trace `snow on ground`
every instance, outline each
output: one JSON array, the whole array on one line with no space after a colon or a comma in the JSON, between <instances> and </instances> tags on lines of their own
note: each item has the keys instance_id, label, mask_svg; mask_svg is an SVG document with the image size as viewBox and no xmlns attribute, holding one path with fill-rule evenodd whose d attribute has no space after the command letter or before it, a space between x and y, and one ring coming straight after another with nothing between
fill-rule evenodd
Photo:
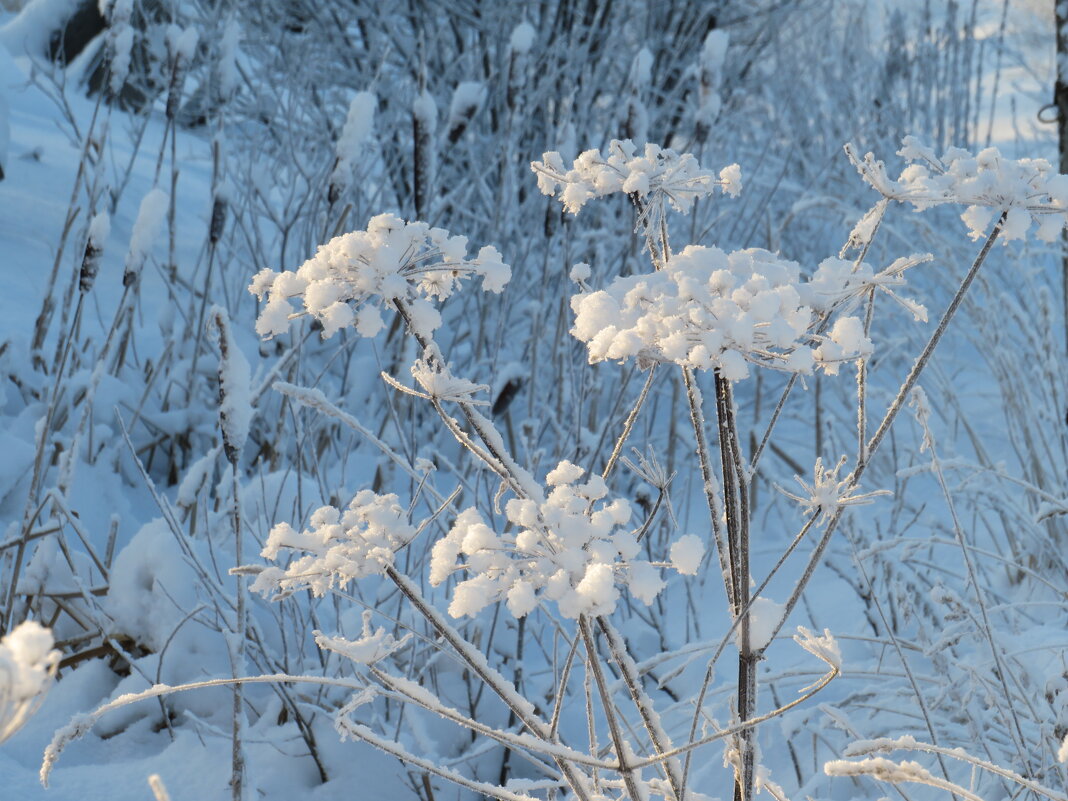
<instances>
[{"instance_id":1,"label":"snow on ground","mask_svg":"<svg viewBox=\"0 0 1068 801\"><path fill-rule=\"evenodd\" d=\"M42 755L55 730L120 689L120 680L102 661L92 660L66 672L31 722L0 749L0 800L5 801L143 801L151 796L146 777L159 773L175 801L229 799L230 744L228 728L219 723L177 728L174 733L154 730L159 703L147 700L123 716L133 724L114 737L106 717L92 734L69 746L52 774L50 790L42 787L37 777ZM0 84L9 107L10 141L5 180L0 182L0 267L3 277L0 308L4 339L14 338L6 359L27 360L29 340L48 282L80 152L67 136L59 108L29 81L27 59L14 59L0 46ZM392 769L367 771L365 765L383 762L366 744L342 742L325 722L317 730L320 752L331 780L324 786L293 725L248 731L249 773L262 790L251 795L265 800L299 798L328 800L351 798L354 786L369 798L399 797L405 793ZM74 481L70 502L87 530L106 532L113 514L121 521L116 548L120 555L135 533L133 526L158 516L158 510L140 481L125 482L120 474L114 481ZM83 325L98 327L102 338L122 289L122 259L113 257L127 248L142 199L151 190L153 160L141 155L110 226L105 266L98 278ZM180 190L183 198L201 198L178 206L178 231L178 260L195 261L210 208L210 166L203 141L179 136ZM40 410L28 409L0 432L0 508L7 519L18 521L26 489L25 466L33 461L33 427ZM147 268L140 312L141 319L162 319L169 309L161 275ZM137 402L121 384L106 380L98 392L97 407L107 410L120 400ZM107 170L115 176L132 155L128 137L113 135ZM135 597L116 617L129 614L128 628L149 616L157 624L166 604L154 612ZM229 705L229 692L204 693L193 706L204 716ZM67 93L73 115L81 122L92 117L94 103L77 92ZM148 349L157 349L163 333L157 325L142 328ZM164 132L159 117L150 122L144 141L158 143ZM144 556L159 560L169 537L167 533ZM60 267L60 288L69 279L69 250ZM166 236L156 234L155 253L164 252ZM119 129L130 123L117 113L110 124ZM175 582L169 594L180 593L182 586ZM15 522L5 537L18 530Z\"/></svg>"}]
</instances>

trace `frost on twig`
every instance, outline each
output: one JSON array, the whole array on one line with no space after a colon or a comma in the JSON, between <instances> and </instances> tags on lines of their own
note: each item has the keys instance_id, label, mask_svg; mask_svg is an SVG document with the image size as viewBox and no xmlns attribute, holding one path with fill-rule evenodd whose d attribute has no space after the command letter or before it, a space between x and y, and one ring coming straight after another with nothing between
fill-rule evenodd
<instances>
[{"instance_id":1,"label":"frost on twig","mask_svg":"<svg viewBox=\"0 0 1068 801\"><path fill-rule=\"evenodd\" d=\"M620 597L618 585L624 585L637 599L649 605L665 585L660 569L666 565L637 559L641 547L634 533L626 529L632 511L625 499L608 500L608 487L599 475L580 483L585 471L565 460L547 475L546 483L552 488L543 504L527 499L511 499L504 512L514 531L498 535L473 507L461 513L446 536L433 545L430 580L436 586L458 571L468 575L453 588L449 612L453 617L475 614L492 603L505 599L512 614L519 618L531 612L541 600L555 601L565 618L612 613ZM696 537L686 537L671 550L671 566L683 573L693 574L703 555L703 547Z\"/></svg>"},{"instance_id":2,"label":"frost on twig","mask_svg":"<svg viewBox=\"0 0 1068 801\"><path fill-rule=\"evenodd\" d=\"M261 556L275 561L283 549L305 553L284 568L269 567L259 572L250 589L265 594L274 592L279 599L299 590L308 589L319 597L333 587L370 575L381 575L387 565L393 565L394 552L409 542L415 535L415 529L407 522L405 510L398 504L396 494L380 495L364 489L356 495L344 511L331 506L323 506L311 515L310 528L298 532L285 522L275 525L271 530Z\"/></svg>"},{"instance_id":3,"label":"frost on twig","mask_svg":"<svg viewBox=\"0 0 1068 801\"><path fill-rule=\"evenodd\" d=\"M473 398L475 392L489 392L489 385L476 384L468 380L454 376L440 358L432 358L417 359L410 368L414 379L422 388L428 397L437 400L484 406L489 406L488 400Z\"/></svg>"},{"instance_id":4,"label":"frost on twig","mask_svg":"<svg viewBox=\"0 0 1068 801\"><path fill-rule=\"evenodd\" d=\"M906 285L904 274L910 268L932 261L932 254L915 254L899 258L878 273L868 262L857 263L839 258L828 258L821 262L805 287L805 296L812 308L819 312L828 312L833 309L845 314L850 313L864 296L873 290L882 292L911 314L916 321L928 322L927 308L911 298L903 297L895 291Z\"/></svg>"},{"instance_id":5,"label":"frost on twig","mask_svg":"<svg viewBox=\"0 0 1068 801\"><path fill-rule=\"evenodd\" d=\"M287 331L290 319L298 314L289 301L300 298L306 311L323 325L322 337L328 338L342 328L354 327L359 335L372 338L385 326L380 310L398 300L406 301L416 333L429 337L442 321L430 298L443 300L455 292L464 276L481 275L483 289L499 294L510 278L511 270L494 246L482 247L475 258L467 258L467 239L421 222L405 222L391 213L372 217L366 230L343 234L320 246L316 254L295 271L276 272L265 268L253 278L248 290L266 303L255 326L258 333L267 338Z\"/></svg>"},{"instance_id":6,"label":"frost on twig","mask_svg":"<svg viewBox=\"0 0 1068 801\"><path fill-rule=\"evenodd\" d=\"M251 389L251 372L249 363L234 341L228 316L225 310L214 305L209 313L209 326L217 336L220 349L219 375L220 421L227 458L233 462L238 458L246 442L252 416Z\"/></svg>"},{"instance_id":7,"label":"frost on twig","mask_svg":"<svg viewBox=\"0 0 1068 801\"><path fill-rule=\"evenodd\" d=\"M837 671L841 670L842 660L839 645L828 629L824 629L823 635L818 635L803 626L797 626L797 633L793 638L798 645L824 662L830 667Z\"/></svg>"},{"instance_id":8,"label":"frost on twig","mask_svg":"<svg viewBox=\"0 0 1068 801\"><path fill-rule=\"evenodd\" d=\"M847 458L843 457L832 470L824 466L821 457L817 457L814 468L814 477L811 484L796 475L795 480L804 491L804 495L797 495L777 486L780 492L800 504L806 516L819 512L823 521L827 521L842 507L871 504L876 497L891 495L890 490L880 490L864 493L853 493L852 475L839 480L839 471L844 465Z\"/></svg>"},{"instance_id":9,"label":"frost on twig","mask_svg":"<svg viewBox=\"0 0 1068 801\"><path fill-rule=\"evenodd\" d=\"M1006 214L1001 236L1002 242L1025 238L1032 224L1037 223L1036 236L1043 241L1054 242L1068 222L1068 176L1057 174L1046 159L1010 159L1003 157L996 147L988 147L977 154L952 146L940 158L914 136L906 136L898 153L908 164L895 181L889 178L885 165L870 153L860 158L852 145L846 145L846 153L864 179L884 197L912 204L918 211L946 203L967 206L961 216L973 239L979 239L997 216Z\"/></svg>"},{"instance_id":10,"label":"frost on twig","mask_svg":"<svg viewBox=\"0 0 1068 801\"><path fill-rule=\"evenodd\" d=\"M52 649L53 639L50 631L34 621L24 621L0 640L0 744L10 738L24 725L40 706L53 681L60 658L60 652Z\"/></svg>"}]
</instances>

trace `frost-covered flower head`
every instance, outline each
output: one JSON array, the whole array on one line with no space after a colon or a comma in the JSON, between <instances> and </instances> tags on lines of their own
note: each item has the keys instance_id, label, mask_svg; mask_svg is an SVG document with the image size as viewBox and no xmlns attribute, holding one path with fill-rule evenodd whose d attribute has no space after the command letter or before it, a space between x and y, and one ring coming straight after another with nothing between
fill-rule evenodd
<instances>
[{"instance_id":1,"label":"frost-covered flower head","mask_svg":"<svg viewBox=\"0 0 1068 801\"><path fill-rule=\"evenodd\" d=\"M687 214L697 198L710 195L718 188L735 197L741 190L741 171L737 164L726 167L717 175L702 168L691 154L679 154L654 144L647 144L640 154L631 140L612 140L603 156L598 150L586 150L575 160L571 168L566 167L559 152L544 152L542 161L532 162L531 167L537 177L539 188L543 194L557 197L569 213L577 214L587 200L618 192L629 194L654 206L666 200L677 211Z\"/></svg>"},{"instance_id":2,"label":"frost-covered flower head","mask_svg":"<svg viewBox=\"0 0 1068 801\"><path fill-rule=\"evenodd\" d=\"M740 250L728 254L716 247L688 246L653 273L616 278L605 290L576 294L570 303L576 316L571 333L587 344L590 362L636 358L706 370L718 370L731 381L747 377L750 363L793 372L810 373L816 364L833 375L842 361L870 354L873 348L858 317L840 317L823 337L813 333L819 312L827 310L853 290L852 264L828 265L817 282L802 282L799 265L761 249Z\"/></svg>"},{"instance_id":3,"label":"frost-covered flower head","mask_svg":"<svg viewBox=\"0 0 1068 801\"><path fill-rule=\"evenodd\" d=\"M624 499L609 500L607 484L597 475L582 483L583 469L565 460L547 475L546 482L552 488L543 504L526 499L510 499L504 514L515 529L515 533L497 534L473 507L461 513L446 536L433 545L430 580L435 587L460 570L467 576L454 586L448 612L455 617L472 616L492 603L505 599L512 614L519 618L531 612L542 599L556 602L563 617L611 614L620 598L619 584L644 603L649 605L665 585L660 569L669 565L637 559L641 547L634 533L626 528L632 509ZM683 574L696 574L705 549L697 537L689 534L673 544L670 565Z\"/></svg>"},{"instance_id":4,"label":"frost-covered flower head","mask_svg":"<svg viewBox=\"0 0 1068 801\"><path fill-rule=\"evenodd\" d=\"M60 658L60 652L53 649L53 639L50 631L34 621L27 621L22 623L0 640L0 744L14 735L36 711L52 683Z\"/></svg>"},{"instance_id":5,"label":"frost-covered flower head","mask_svg":"<svg viewBox=\"0 0 1068 801\"><path fill-rule=\"evenodd\" d=\"M389 213L372 217L366 230L348 233L331 239L297 270L278 273L266 268L255 276L248 290L266 303L255 328L261 336L268 337L288 331L290 318L297 315L289 300L300 297L305 311L322 322L324 339L344 328L353 326L362 337L374 337L384 326L380 308L400 299L407 302L416 332L428 337L442 322L429 298L445 299L451 295L464 277L474 274L483 277L482 288L499 294L512 274L494 246L484 246L472 260L467 257L467 239L421 222L406 222Z\"/></svg>"},{"instance_id":6,"label":"frost-covered flower head","mask_svg":"<svg viewBox=\"0 0 1068 801\"><path fill-rule=\"evenodd\" d=\"M825 523L842 507L871 504L875 498L893 494L887 490L879 490L866 493L856 493L852 483L852 475L839 479L839 473L847 458L843 456L834 467L829 469L823 464L822 457L817 457L814 468L814 477L811 484L796 475L795 480L803 490L803 494L798 495L777 487L783 494L800 504L805 515L820 514L820 520Z\"/></svg>"},{"instance_id":7,"label":"frost-covered flower head","mask_svg":"<svg viewBox=\"0 0 1068 801\"><path fill-rule=\"evenodd\" d=\"M932 261L932 254L915 254L899 258L878 273L869 262L856 262L832 257L821 262L805 286L804 294L810 306L817 312L826 313L834 309L847 314L872 290L882 292L911 314L915 320L927 322L927 308L911 298L904 297L895 291L906 285L904 274L909 268Z\"/></svg>"},{"instance_id":8,"label":"frost-covered flower head","mask_svg":"<svg viewBox=\"0 0 1068 801\"><path fill-rule=\"evenodd\" d=\"M916 137L906 136L897 154L909 162L896 181L889 179L884 163L876 160L870 153L860 159L850 145L845 150L862 176L870 185L886 197L912 204L919 211L942 203L968 206L961 216L973 239L981 238L996 215L1007 213L1001 237L1003 241L1024 238L1034 221L1038 225L1036 236L1045 241L1054 241L1068 222L1068 176L1058 175L1045 159L1007 159L993 146L974 154L957 147L950 148L939 158L931 148L924 146Z\"/></svg>"},{"instance_id":9,"label":"frost-covered flower head","mask_svg":"<svg viewBox=\"0 0 1068 801\"><path fill-rule=\"evenodd\" d=\"M387 566L393 564L394 553L412 539L416 534L395 494L379 495L369 490L363 490L356 495L344 511L331 506L322 507L312 514L309 528L299 533L285 522L273 526L261 555L274 561L283 549L306 552L284 568L270 567L260 571L252 587L254 591L286 596L297 590L308 589L320 597L329 589L369 575L381 575Z\"/></svg>"}]
</instances>

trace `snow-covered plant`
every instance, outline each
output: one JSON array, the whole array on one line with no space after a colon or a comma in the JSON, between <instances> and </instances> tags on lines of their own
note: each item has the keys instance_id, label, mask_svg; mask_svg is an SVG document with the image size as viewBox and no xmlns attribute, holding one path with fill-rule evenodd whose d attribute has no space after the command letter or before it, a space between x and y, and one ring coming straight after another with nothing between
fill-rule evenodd
<instances>
[{"instance_id":1,"label":"snow-covered plant","mask_svg":"<svg viewBox=\"0 0 1068 801\"><path fill-rule=\"evenodd\" d=\"M697 68L699 75L698 98L698 107L695 114L697 127L696 139L702 143L708 136L719 112L722 104L719 92L722 81L722 74L729 42L729 34L722 29L713 29L706 36L698 60Z\"/></svg>"},{"instance_id":2,"label":"snow-covered plant","mask_svg":"<svg viewBox=\"0 0 1068 801\"><path fill-rule=\"evenodd\" d=\"M60 659L60 652L53 649L52 633L35 621L24 621L0 639L0 744L15 734L29 719L40 706L53 681Z\"/></svg>"},{"instance_id":3,"label":"snow-covered plant","mask_svg":"<svg viewBox=\"0 0 1068 801\"><path fill-rule=\"evenodd\" d=\"M630 140L612 140L604 154L597 150L587 150L577 157L570 168L566 166L559 152L547 152L531 165L543 194L557 197L568 212L576 215L589 200L620 192L630 195L653 208L666 202L677 211L687 214L698 198L710 196L718 188L728 195L737 196L741 190L741 171L737 163L724 168L717 175L701 168L696 158L690 154L680 154L652 143L646 144L642 151Z\"/></svg>"},{"instance_id":4,"label":"snow-covered plant","mask_svg":"<svg viewBox=\"0 0 1068 801\"><path fill-rule=\"evenodd\" d=\"M581 483L585 470L565 460L546 475L546 483L551 489L543 502L518 498L509 500L504 511L512 531L498 535L474 507L461 511L446 536L433 545L430 567L430 584L439 585L458 572L465 577L452 588L449 612L453 617L474 616L488 605L505 599L513 616L524 617L543 600L555 601L564 618L612 614L620 598L619 585L625 586L632 596L649 606L665 586L660 570L667 565L638 559L641 547L634 530L627 529L633 510L623 498L609 500L607 483L599 475ZM703 553L703 545L691 534L673 545L670 565L683 574L695 575Z\"/></svg>"},{"instance_id":5,"label":"snow-covered plant","mask_svg":"<svg viewBox=\"0 0 1068 801\"><path fill-rule=\"evenodd\" d=\"M79 275L79 290L87 293L92 287L99 269L99 264L110 230L110 218L106 211L101 211L93 216L90 222L88 234Z\"/></svg>"},{"instance_id":6,"label":"snow-covered plant","mask_svg":"<svg viewBox=\"0 0 1068 801\"><path fill-rule=\"evenodd\" d=\"M577 294L570 300L576 318L571 334L588 345L590 363L636 357L642 361L668 362L699 370L715 370L734 382L749 376L749 363L809 375L816 365L833 375L841 362L872 354L872 346L859 317L839 317L826 335L815 333L822 320L817 310L829 307L828 301L852 291L842 287L862 277L839 273L842 284L832 289L825 269L818 284L801 280L800 266L759 248L726 253L718 248L692 245L673 255L664 268L652 273L617 278L604 290Z\"/></svg>"},{"instance_id":7,"label":"snow-covered plant","mask_svg":"<svg viewBox=\"0 0 1068 801\"><path fill-rule=\"evenodd\" d=\"M467 239L421 222L406 222L391 213L372 217L366 230L339 235L323 246L295 272L265 269L256 275L248 290L266 302L255 327L258 333L267 338L287 331L292 317L299 316L289 301L299 297L305 310L322 324L325 339L343 328L354 327L359 335L371 338L384 327L381 310L403 300L408 304L416 331L426 337L441 325L441 317L429 298L445 299L453 294L462 279L473 274L481 277L484 290L500 293L512 274L494 246L483 246L474 259L467 258Z\"/></svg>"},{"instance_id":8,"label":"snow-covered plant","mask_svg":"<svg viewBox=\"0 0 1068 801\"><path fill-rule=\"evenodd\" d=\"M336 144L335 153L336 162L329 180L329 196L332 203L337 201L351 183L354 170L359 161L361 152L373 128L377 99L373 92L361 91L354 96L349 106L345 122Z\"/></svg>"},{"instance_id":9,"label":"snow-covered plant","mask_svg":"<svg viewBox=\"0 0 1068 801\"><path fill-rule=\"evenodd\" d=\"M134 29L131 23L133 12L134 0L101 0L99 7L100 13L108 22L108 41L109 89L112 95L118 95L126 82L130 71L132 50L134 42Z\"/></svg>"},{"instance_id":10,"label":"snow-covered plant","mask_svg":"<svg viewBox=\"0 0 1068 801\"><path fill-rule=\"evenodd\" d=\"M835 759L824 764L824 771L828 776L847 777L868 777L887 784L898 785L911 783L931 786L969 801L982 801L982 797L970 788L949 780L946 769L946 761L952 759L964 764L970 774L970 784L974 785L976 773L985 772L1036 797L1059 801L1065 798L1063 794L1015 771L974 756L961 748L951 748L923 742L910 735L900 737L858 741L849 745L844 756L854 759ZM937 775L919 762L912 760L897 761L883 756L873 755L903 751L934 755L939 761L941 775ZM1058 761L1066 761L1061 755Z\"/></svg>"},{"instance_id":11,"label":"snow-covered plant","mask_svg":"<svg viewBox=\"0 0 1068 801\"><path fill-rule=\"evenodd\" d=\"M125 286L136 282L157 238L161 226L166 216L169 200L168 194L158 187L154 187L142 199L130 237L123 280Z\"/></svg>"},{"instance_id":12,"label":"snow-covered plant","mask_svg":"<svg viewBox=\"0 0 1068 801\"><path fill-rule=\"evenodd\" d=\"M277 559L283 550L303 553L284 568L269 567L260 572L251 587L253 591L284 597L300 589L308 589L320 596L332 588L369 575L380 575L386 565L392 565L395 552L415 537L415 530L407 521L407 516L394 494L379 495L369 490L361 490L343 511L329 505L321 507L311 516L309 528L299 533L284 521L273 527L261 554L265 559Z\"/></svg>"},{"instance_id":13,"label":"snow-covered plant","mask_svg":"<svg viewBox=\"0 0 1068 801\"><path fill-rule=\"evenodd\" d=\"M913 205L918 211L935 206L949 204L967 206L961 216L972 239L982 238L997 214L1005 215L1001 236L1003 242L1025 238L1033 223L1037 223L1036 236L1043 241L1054 242L1068 223L1068 176L1058 174L1046 159L1011 159L1004 157L996 147L989 147L975 154L958 147L949 148L941 157L914 136L906 136L898 153L908 164L896 180L890 179L884 164L868 153L861 160L851 146L847 152L865 181L886 197Z\"/></svg>"},{"instance_id":14,"label":"snow-covered plant","mask_svg":"<svg viewBox=\"0 0 1068 801\"><path fill-rule=\"evenodd\" d=\"M799 504L806 515L819 514L821 520L827 521L843 507L871 504L877 497L890 495L890 491L882 490L865 493L854 493L850 476L842 477L838 474L847 461L845 456L832 468L827 468L823 463L822 457L817 457L814 469L814 480L810 483L798 476L794 477L804 492L802 496L779 488L782 493Z\"/></svg>"}]
</instances>

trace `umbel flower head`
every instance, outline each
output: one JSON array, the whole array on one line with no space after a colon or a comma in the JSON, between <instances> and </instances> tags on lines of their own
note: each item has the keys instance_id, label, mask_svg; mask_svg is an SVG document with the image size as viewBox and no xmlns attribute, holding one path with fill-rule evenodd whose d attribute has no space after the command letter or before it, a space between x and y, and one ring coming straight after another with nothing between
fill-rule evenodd
<instances>
[{"instance_id":1,"label":"umbel flower head","mask_svg":"<svg viewBox=\"0 0 1068 801\"><path fill-rule=\"evenodd\" d=\"M650 604L665 585L661 569L669 566L684 574L695 575L705 550L698 537L689 534L672 545L670 563L652 563L638 558L640 547L636 535L626 527L631 517L631 506L623 499L608 500L608 488L600 475L581 482L585 470L564 460L545 477L551 490L542 504L529 499L511 499L504 512L515 532L497 534L474 507L461 512L446 536L433 545L431 560L430 584L439 585L456 573L466 576L453 587L448 611L453 617L472 616L495 601L506 600L508 608L516 618L530 613L541 600L556 602L562 616L611 614L620 598L620 584L644 604Z\"/></svg>"},{"instance_id":2,"label":"umbel flower head","mask_svg":"<svg viewBox=\"0 0 1068 801\"><path fill-rule=\"evenodd\" d=\"M726 167L717 175L702 168L691 154L680 154L650 142L641 153L631 140L613 140L603 155L596 149L583 152L568 169L559 152L545 152L541 161L532 162L531 166L543 194L557 197L569 213L577 214L587 200L619 192L652 202L666 200L678 212L687 213L697 198L710 195L718 188L732 196L737 196L741 188L741 171L737 163Z\"/></svg>"},{"instance_id":3,"label":"umbel flower head","mask_svg":"<svg viewBox=\"0 0 1068 801\"><path fill-rule=\"evenodd\" d=\"M889 490L878 490L859 494L852 485L852 477L839 478L839 473L846 460L844 455L833 468L829 469L824 465L821 457L817 457L814 468L814 480L810 483L795 475L795 480L803 490L803 494L799 495L777 487L783 494L801 505L804 514L809 515L819 513L821 521L826 522L842 507L871 504L877 497L892 495Z\"/></svg>"},{"instance_id":4,"label":"umbel flower head","mask_svg":"<svg viewBox=\"0 0 1068 801\"><path fill-rule=\"evenodd\" d=\"M407 301L415 332L429 337L442 321L430 298L443 300L455 292L463 278L472 275L482 276L482 288L499 294L510 278L511 270L494 246L482 247L475 258L467 258L467 237L450 235L448 231L420 222L406 222L389 213L372 217L366 230L343 234L320 246L316 254L294 271L276 272L266 268L255 276L248 290L266 303L255 326L260 336L269 337L288 331L291 318L299 315L290 300L301 299L305 312L322 322L324 339L343 328L354 327L359 335L373 338L384 326L380 308L399 300Z\"/></svg>"},{"instance_id":5,"label":"umbel flower head","mask_svg":"<svg viewBox=\"0 0 1068 801\"><path fill-rule=\"evenodd\" d=\"M908 164L895 182L888 177L885 164L868 153L861 160L851 145L846 147L847 154L865 180L885 197L912 204L918 211L937 205L956 204L967 207L961 216L974 240L981 237L996 215L1004 212L1006 216L1001 235L1002 242L1025 238L1033 222L1037 224L1036 236L1045 241L1054 241L1068 223L1068 176L1057 174L1046 159L1008 159L996 147L988 147L977 154L952 146L940 158L914 136L906 136L898 153Z\"/></svg>"},{"instance_id":6,"label":"umbel flower head","mask_svg":"<svg viewBox=\"0 0 1068 801\"><path fill-rule=\"evenodd\" d=\"M719 370L726 379L739 380L749 375L749 363L791 372L810 373L816 365L835 374L841 362L870 354L873 348L858 317L840 317L823 336L813 333L818 314L855 293L857 284L871 272L851 273L849 263L825 265L817 282L802 282L798 264L757 248L726 253L715 247L689 246L669 259L664 269L645 274L616 278L606 289L573 295L571 303L576 318L571 333L587 344L590 362L635 358L670 363L701 370Z\"/></svg>"},{"instance_id":7,"label":"umbel flower head","mask_svg":"<svg viewBox=\"0 0 1068 801\"><path fill-rule=\"evenodd\" d=\"M320 597L329 589L369 575L381 575L393 562L395 553L416 535L395 494L380 495L364 489L354 497L345 510L325 505L312 514L309 527L300 533L287 523L276 524L271 530L261 556L275 561L283 550L303 553L285 568L270 567L257 571L257 577L251 587L253 591L284 597L298 590L308 589Z\"/></svg>"}]
</instances>

